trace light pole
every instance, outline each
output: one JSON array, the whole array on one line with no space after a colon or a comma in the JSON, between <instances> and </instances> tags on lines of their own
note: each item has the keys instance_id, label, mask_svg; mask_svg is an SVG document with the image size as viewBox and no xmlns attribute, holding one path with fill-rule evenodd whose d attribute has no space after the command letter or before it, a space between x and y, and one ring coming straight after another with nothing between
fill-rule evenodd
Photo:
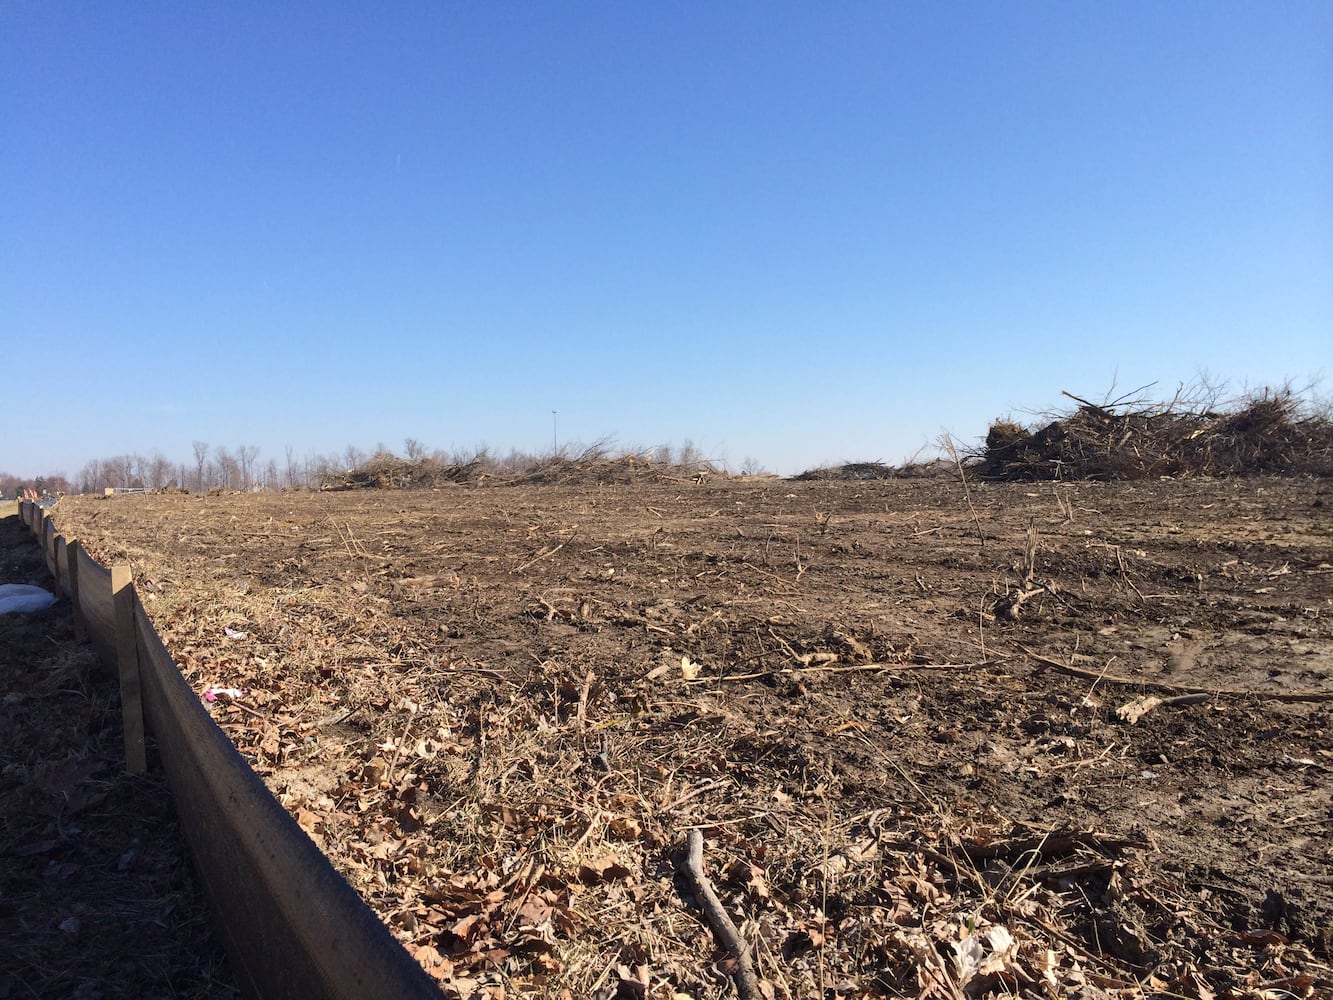
<instances>
[{"instance_id":1,"label":"light pole","mask_svg":"<svg viewBox=\"0 0 1333 1000\"><path fill-rule=\"evenodd\" d=\"M552 411L553 423L553 455L558 455L558 437L557 410L553 409Z\"/></svg>"}]
</instances>

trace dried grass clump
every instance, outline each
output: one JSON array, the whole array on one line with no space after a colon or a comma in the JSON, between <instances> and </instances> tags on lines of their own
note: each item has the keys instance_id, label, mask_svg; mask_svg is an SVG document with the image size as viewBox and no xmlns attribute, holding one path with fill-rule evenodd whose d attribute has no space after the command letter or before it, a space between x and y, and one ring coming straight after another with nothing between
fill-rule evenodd
<instances>
[{"instance_id":1,"label":"dried grass clump","mask_svg":"<svg viewBox=\"0 0 1333 1000\"><path fill-rule=\"evenodd\" d=\"M988 430L984 448L971 456L970 468L983 478L1010 481L1071 479L1128 480L1162 477L1222 477L1264 475L1333 475L1333 415L1328 407L1289 387L1252 393L1216 408L1216 389L1204 395L1183 390L1167 403L1138 398L1096 404L1067 393L1080 406L1032 429L1007 419L997 420Z\"/></svg>"}]
</instances>

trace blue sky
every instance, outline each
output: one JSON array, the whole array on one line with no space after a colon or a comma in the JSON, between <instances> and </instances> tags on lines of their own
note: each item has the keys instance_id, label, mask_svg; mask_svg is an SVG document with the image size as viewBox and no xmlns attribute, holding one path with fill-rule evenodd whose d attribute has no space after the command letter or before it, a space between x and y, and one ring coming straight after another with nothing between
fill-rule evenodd
<instances>
[{"instance_id":1,"label":"blue sky","mask_svg":"<svg viewBox=\"0 0 1333 1000\"><path fill-rule=\"evenodd\" d=\"M1333 371L1333 6L1322 3L746 3L9 3L0 6L0 320L11 406L0 471L75 473L87 459L156 449L189 463L192 441L261 447L260 460L419 440L434 448L549 449L555 409L562 443L612 436L624 447L691 441L735 467L748 457L784 474L840 460L901 461L946 430L975 441L995 416L1058 406L1062 389L1090 396L1158 380L1165 394L1200 371L1258 385Z\"/></svg>"}]
</instances>

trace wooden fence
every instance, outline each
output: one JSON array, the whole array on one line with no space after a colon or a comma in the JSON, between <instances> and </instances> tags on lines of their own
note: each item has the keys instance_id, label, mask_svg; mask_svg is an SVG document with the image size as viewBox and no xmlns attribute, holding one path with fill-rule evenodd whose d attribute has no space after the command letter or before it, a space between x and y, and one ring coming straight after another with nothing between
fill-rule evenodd
<instances>
[{"instance_id":1,"label":"wooden fence","mask_svg":"<svg viewBox=\"0 0 1333 1000\"><path fill-rule=\"evenodd\" d=\"M34 503L22 502L18 513L39 541L59 590L71 600L77 634L94 644L103 662L120 674L128 769L141 774L146 768L150 739L171 791L194 866L213 909L241 989L248 996L271 1000L333 998L356 1000L441 998L439 989L279 803L209 715L167 651L136 595L127 566L102 567L75 540L60 536L50 516Z\"/></svg>"}]
</instances>

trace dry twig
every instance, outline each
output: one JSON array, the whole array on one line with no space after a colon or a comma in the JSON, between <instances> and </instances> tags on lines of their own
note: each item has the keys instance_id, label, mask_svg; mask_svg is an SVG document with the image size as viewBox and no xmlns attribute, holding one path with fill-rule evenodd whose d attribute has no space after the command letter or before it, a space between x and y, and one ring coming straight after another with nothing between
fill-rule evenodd
<instances>
[{"instance_id":1,"label":"dry twig","mask_svg":"<svg viewBox=\"0 0 1333 1000\"><path fill-rule=\"evenodd\" d=\"M985 540L985 535L977 512L972 500L968 483L964 464L955 447L951 436L947 434L942 439L957 468L966 501L978 534L980 545L984 548Z\"/></svg>"},{"instance_id":2,"label":"dry twig","mask_svg":"<svg viewBox=\"0 0 1333 1000\"><path fill-rule=\"evenodd\" d=\"M1251 690L1216 688L1174 684L1142 678L1131 678L1106 674L1078 667L1041 655L1021 644L1016 644L1028 657L1069 675L1124 685L1190 694L1237 697L1252 697L1287 702L1318 702L1333 701L1333 691L1314 691L1266 692Z\"/></svg>"},{"instance_id":3,"label":"dry twig","mask_svg":"<svg viewBox=\"0 0 1333 1000\"><path fill-rule=\"evenodd\" d=\"M542 560L550 557L562 550L575 536L578 532L574 532L566 539L550 549L541 551L535 556L518 567L514 572L521 572L535 563Z\"/></svg>"},{"instance_id":4,"label":"dry twig","mask_svg":"<svg viewBox=\"0 0 1333 1000\"><path fill-rule=\"evenodd\" d=\"M703 835L697 827L688 831L685 843L676 859L677 871L689 881L692 891L717 939L734 963L733 976L739 996L744 1000L761 1000L762 996L748 946L722 904L703 869Z\"/></svg>"}]
</instances>

